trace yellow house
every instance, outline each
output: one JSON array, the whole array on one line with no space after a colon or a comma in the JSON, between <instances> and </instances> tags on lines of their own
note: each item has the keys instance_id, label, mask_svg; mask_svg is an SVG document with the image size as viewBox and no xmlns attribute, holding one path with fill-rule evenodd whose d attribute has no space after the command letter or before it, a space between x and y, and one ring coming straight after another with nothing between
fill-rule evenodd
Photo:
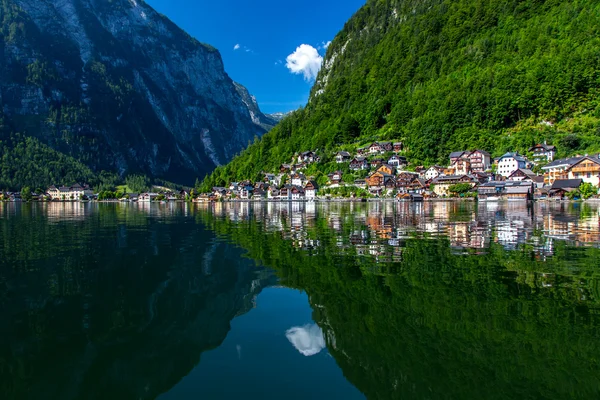
<instances>
[{"instance_id":1,"label":"yellow house","mask_svg":"<svg viewBox=\"0 0 600 400\"><path fill-rule=\"evenodd\" d=\"M589 183L597 187L600 186L600 159L586 156L572 165L568 170L568 179L582 179L584 183Z\"/></svg>"}]
</instances>

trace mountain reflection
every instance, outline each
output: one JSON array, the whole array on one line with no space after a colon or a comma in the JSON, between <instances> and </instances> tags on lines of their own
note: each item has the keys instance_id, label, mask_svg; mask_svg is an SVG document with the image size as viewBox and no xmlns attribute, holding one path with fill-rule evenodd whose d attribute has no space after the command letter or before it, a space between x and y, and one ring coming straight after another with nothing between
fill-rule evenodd
<instances>
[{"instance_id":1,"label":"mountain reflection","mask_svg":"<svg viewBox=\"0 0 600 400\"><path fill-rule=\"evenodd\" d=\"M328 350L347 379L369 399L483 398L487 399L528 398L569 399L598 398L600 387L597 371L600 352L599 206L592 203L483 204L448 202L415 204L375 202L366 204L242 203L198 205L49 204L32 206L0 205L0 389L5 398L92 399L97 398L150 399L168 391L197 365L203 352L220 346L230 329L230 320L253 309L258 292L275 284L306 292L315 324L278 329L284 348L304 362L315 362L325 357L309 357ZM234 360L250 359L251 343L235 347Z\"/></svg>"},{"instance_id":2,"label":"mountain reflection","mask_svg":"<svg viewBox=\"0 0 600 400\"><path fill-rule=\"evenodd\" d=\"M600 339L599 223L597 205L557 203L540 204L512 203L493 205L451 202L417 204L383 202L364 204L216 204L199 207L194 216L216 233L246 248L250 257L275 270L285 286L307 291L313 311L313 317L322 331L328 348L349 380L370 399L483 398L487 399L528 398L574 399L598 398L600 387L597 371L600 348L596 345ZM309 333L295 330L304 351L311 351Z\"/></svg>"},{"instance_id":3,"label":"mountain reflection","mask_svg":"<svg viewBox=\"0 0 600 400\"><path fill-rule=\"evenodd\" d=\"M225 243L215 241L213 235L197 224L185 224L185 209L164 209L156 211L169 220L148 219L144 210L109 205L51 204L37 207L0 205L0 388L3 399L23 398L38 399L151 399L168 390L197 365L203 352L219 346L226 336L233 318L252 309L255 295L275 281L273 275L258 268L249 260L240 258L241 251Z\"/></svg>"}]
</instances>

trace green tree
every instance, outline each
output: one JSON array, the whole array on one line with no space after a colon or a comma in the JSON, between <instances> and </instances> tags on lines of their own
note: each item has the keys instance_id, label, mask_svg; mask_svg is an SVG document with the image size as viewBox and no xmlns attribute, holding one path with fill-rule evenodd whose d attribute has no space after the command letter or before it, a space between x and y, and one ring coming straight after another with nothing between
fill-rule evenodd
<instances>
[{"instance_id":1,"label":"green tree","mask_svg":"<svg viewBox=\"0 0 600 400\"><path fill-rule=\"evenodd\" d=\"M588 199L598 194L598 188L590 183L583 183L579 188L579 194L580 192L582 198L584 199Z\"/></svg>"},{"instance_id":2,"label":"green tree","mask_svg":"<svg viewBox=\"0 0 600 400\"><path fill-rule=\"evenodd\" d=\"M448 189L449 192L456 195L460 195L465 194L471 191L472 190L472 186L470 184L466 183L458 183L460 184L451 185Z\"/></svg>"},{"instance_id":3,"label":"green tree","mask_svg":"<svg viewBox=\"0 0 600 400\"><path fill-rule=\"evenodd\" d=\"M27 187L23 187L21 191L21 199L28 202L32 200L32 192L30 187L26 186Z\"/></svg>"}]
</instances>

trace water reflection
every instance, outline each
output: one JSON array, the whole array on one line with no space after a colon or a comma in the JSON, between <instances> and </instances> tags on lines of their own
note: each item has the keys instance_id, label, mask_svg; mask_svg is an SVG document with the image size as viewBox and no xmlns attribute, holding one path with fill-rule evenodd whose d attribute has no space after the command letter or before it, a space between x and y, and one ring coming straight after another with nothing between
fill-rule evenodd
<instances>
[{"instance_id":1,"label":"water reflection","mask_svg":"<svg viewBox=\"0 0 600 400\"><path fill-rule=\"evenodd\" d=\"M538 398L570 399L597 398L600 394L598 375L600 310L599 247L598 205L592 204L538 204L514 203L498 204L446 203L404 204L382 203L365 204L318 204L307 213L303 204L205 205L196 211L195 217L225 238L243 246L252 258L275 269L283 285L307 291L316 324L321 328L328 349L351 382L369 398L380 399L415 398L464 398L507 399Z\"/></svg>"},{"instance_id":2,"label":"water reflection","mask_svg":"<svg viewBox=\"0 0 600 400\"><path fill-rule=\"evenodd\" d=\"M292 327L286 331L286 337L295 348L303 355L309 357L318 354L326 347L325 342L321 328L315 324L310 324L300 327Z\"/></svg>"},{"instance_id":3,"label":"water reflection","mask_svg":"<svg viewBox=\"0 0 600 400\"><path fill-rule=\"evenodd\" d=\"M248 339L231 347L231 359L211 361L220 366L247 362L235 378L221 376L214 386L256 387L267 353L278 367L269 371L273 398L292 398L288 382L290 369L315 371L320 376L324 352L330 353L348 381L371 399L421 398L554 399L599 398L600 329L600 229L597 204L539 203L484 204L444 202L418 204L377 202L367 204L243 203L197 205L177 204L50 204L27 206L0 203L0 391L8 398L153 398L172 389L183 377L202 367L201 355L221 345L233 319L257 307L255 299L264 287L276 285L303 291L311 308L313 324L299 325L291 305L287 321L272 332L264 331L270 314L260 314L262 324L249 321L238 337ZM327 373L314 390L314 398L326 398L325 393L335 393L335 380ZM190 398L203 391L191 384ZM256 349L259 336L264 347Z\"/></svg>"},{"instance_id":4,"label":"water reflection","mask_svg":"<svg viewBox=\"0 0 600 400\"><path fill-rule=\"evenodd\" d=\"M224 242L215 240L212 233L186 219L187 207L158 207L148 210L141 206L73 204L16 205L0 204L0 390L3 399L151 399L168 390L197 365L203 352L219 346L229 332L230 320L253 309L254 299L263 288L276 283L272 273L258 267L250 260L241 258L242 251Z\"/></svg>"}]
</instances>

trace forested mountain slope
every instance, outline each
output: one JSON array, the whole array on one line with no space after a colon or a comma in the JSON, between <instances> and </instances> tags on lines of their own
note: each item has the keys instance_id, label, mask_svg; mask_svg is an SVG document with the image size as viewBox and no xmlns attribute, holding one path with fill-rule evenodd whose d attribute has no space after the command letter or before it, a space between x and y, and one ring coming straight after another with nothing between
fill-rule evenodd
<instances>
[{"instance_id":1,"label":"forested mountain slope","mask_svg":"<svg viewBox=\"0 0 600 400\"><path fill-rule=\"evenodd\" d=\"M11 159L18 156L10 136L18 133L86 166L96 175L103 169L123 176L133 172L190 184L196 178L227 162L257 136L266 133L263 120L271 121L252 104L247 104L240 94L240 89L225 72L220 53L215 48L198 42L141 0L0 0L0 140L1 158L8 154ZM13 176L0 177L0 189L14 181ZM57 178L71 177L72 170ZM20 181L15 184L34 184Z\"/></svg>"},{"instance_id":2,"label":"forested mountain slope","mask_svg":"<svg viewBox=\"0 0 600 400\"><path fill-rule=\"evenodd\" d=\"M205 187L232 179L250 178L265 170L273 170L279 163L288 162L295 152L318 149L327 154L340 147L350 149L374 139L404 140L410 161L418 165L445 161L450 151L483 148L497 155L509 150L525 151L534 143L546 140L558 146L561 154L600 151L600 3L573 0L370 0L347 23L330 46L306 107L290 116L226 167L220 168L205 182Z\"/></svg>"}]
</instances>

